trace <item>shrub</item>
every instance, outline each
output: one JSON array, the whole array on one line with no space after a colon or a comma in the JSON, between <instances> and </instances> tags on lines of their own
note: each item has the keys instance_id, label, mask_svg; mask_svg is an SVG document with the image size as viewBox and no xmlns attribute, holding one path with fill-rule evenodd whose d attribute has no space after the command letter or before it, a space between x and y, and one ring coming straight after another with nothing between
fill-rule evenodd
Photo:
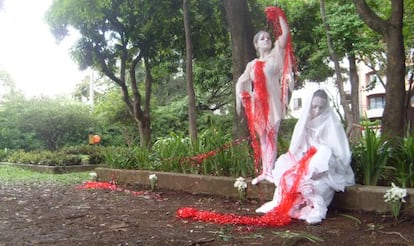
<instances>
[{"instance_id":1,"label":"shrub","mask_svg":"<svg viewBox=\"0 0 414 246\"><path fill-rule=\"evenodd\" d=\"M86 105L72 101L68 101L60 99L42 98L36 98L29 100L22 98L13 98L13 100L9 100L4 103L0 112L0 148L35 150L44 149L53 150L57 150L66 145L78 145L86 142L89 128L95 123L90 114L89 109Z\"/></svg>"},{"instance_id":2,"label":"shrub","mask_svg":"<svg viewBox=\"0 0 414 246\"><path fill-rule=\"evenodd\" d=\"M86 161L83 161L89 164L99 164L104 162L103 150L104 148L99 146L93 145L80 145L76 146L71 146L62 148L62 152L69 155L78 155Z\"/></svg>"},{"instance_id":3,"label":"shrub","mask_svg":"<svg viewBox=\"0 0 414 246\"><path fill-rule=\"evenodd\" d=\"M414 188L414 136L408 136L403 139L401 143L394 152L394 161L395 159L394 165L395 171L394 175L397 183L403 187Z\"/></svg>"},{"instance_id":4,"label":"shrub","mask_svg":"<svg viewBox=\"0 0 414 246\"><path fill-rule=\"evenodd\" d=\"M145 149L140 148L136 147L135 148L123 147L105 147L103 151L103 155L105 164L112 168L133 169L153 169L150 163L149 152Z\"/></svg>"},{"instance_id":5,"label":"shrub","mask_svg":"<svg viewBox=\"0 0 414 246\"><path fill-rule=\"evenodd\" d=\"M159 162L161 163L158 167L163 171L168 171L186 173L193 173L210 175L231 176L250 176L254 174L253 162L250 153L250 149L247 142L239 140L233 142L230 135L223 134L220 130L212 129L208 129L201 132L196 143L191 143L189 138L180 136L172 133L168 138L159 138L153 146L154 154L158 156Z\"/></svg>"},{"instance_id":6,"label":"shrub","mask_svg":"<svg viewBox=\"0 0 414 246\"><path fill-rule=\"evenodd\" d=\"M361 171L362 179L363 184L368 185L377 185L378 181L381 177L387 167L387 162L389 158L390 154L390 147L387 141L386 141L381 137L377 136L374 130L369 127L366 127L366 131L362 138L361 142L357 145L353 147L353 155L354 165L358 171Z\"/></svg>"},{"instance_id":7,"label":"shrub","mask_svg":"<svg viewBox=\"0 0 414 246\"><path fill-rule=\"evenodd\" d=\"M10 153L10 151L6 148L4 149L0 149L0 162L3 161L5 161L8 156Z\"/></svg>"},{"instance_id":8,"label":"shrub","mask_svg":"<svg viewBox=\"0 0 414 246\"><path fill-rule=\"evenodd\" d=\"M12 152L6 159L6 161L14 163L29 164L39 165L56 166L79 165L81 164L81 157L77 155L68 155L60 151L36 151L26 152L22 150L18 150Z\"/></svg>"}]
</instances>

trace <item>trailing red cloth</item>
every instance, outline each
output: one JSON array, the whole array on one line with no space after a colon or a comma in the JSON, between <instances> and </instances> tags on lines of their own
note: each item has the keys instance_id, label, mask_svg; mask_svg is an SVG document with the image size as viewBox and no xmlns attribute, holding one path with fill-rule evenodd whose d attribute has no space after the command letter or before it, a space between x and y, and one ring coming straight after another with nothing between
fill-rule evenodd
<instances>
[{"instance_id":1,"label":"trailing red cloth","mask_svg":"<svg viewBox=\"0 0 414 246\"><path fill-rule=\"evenodd\" d=\"M126 189L119 188L117 185L111 182L104 182L90 181L86 181L85 183L77 187L77 189L100 189L116 191L124 192L129 194L138 195L143 195L146 193L143 191L134 191Z\"/></svg>"},{"instance_id":2,"label":"trailing red cloth","mask_svg":"<svg viewBox=\"0 0 414 246\"><path fill-rule=\"evenodd\" d=\"M258 173L260 157L261 157L261 151L259 142L257 138L255 129L254 128L254 118L250 94L248 92L244 91L243 93L242 91L242 97L243 103L245 110L245 114L247 119L247 123L251 140L251 144L253 151L254 156L254 160L255 172Z\"/></svg>"},{"instance_id":3,"label":"trailing red cloth","mask_svg":"<svg viewBox=\"0 0 414 246\"><path fill-rule=\"evenodd\" d=\"M291 220L289 216L269 216L270 212L262 216L258 217L246 216L242 216L234 214L222 214L214 212L197 210L197 209L189 207L185 207L177 210L177 217L184 219L191 219L219 224L249 225L252 226L282 226L288 224Z\"/></svg>"},{"instance_id":4,"label":"trailing red cloth","mask_svg":"<svg viewBox=\"0 0 414 246\"><path fill-rule=\"evenodd\" d=\"M118 189L116 185L112 183L108 182L103 182L91 181L87 181L81 185L76 188L81 189L101 189L116 190Z\"/></svg>"}]
</instances>

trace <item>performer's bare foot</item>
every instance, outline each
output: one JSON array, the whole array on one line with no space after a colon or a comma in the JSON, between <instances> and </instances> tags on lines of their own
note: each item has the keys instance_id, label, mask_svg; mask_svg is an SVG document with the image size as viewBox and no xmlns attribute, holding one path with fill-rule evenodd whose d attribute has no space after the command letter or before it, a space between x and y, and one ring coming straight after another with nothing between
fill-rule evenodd
<instances>
[{"instance_id":1,"label":"performer's bare foot","mask_svg":"<svg viewBox=\"0 0 414 246\"><path fill-rule=\"evenodd\" d=\"M272 183L273 183L273 179L271 175L269 174L263 174L259 175L256 179L255 177L252 181L252 185L255 185L259 183L260 182L264 181L264 180L269 182Z\"/></svg>"}]
</instances>

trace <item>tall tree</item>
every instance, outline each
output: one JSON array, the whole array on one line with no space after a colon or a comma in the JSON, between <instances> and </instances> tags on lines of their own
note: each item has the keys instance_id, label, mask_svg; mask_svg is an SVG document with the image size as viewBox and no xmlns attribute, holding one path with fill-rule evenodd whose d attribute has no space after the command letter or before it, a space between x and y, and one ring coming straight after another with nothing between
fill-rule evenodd
<instances>
[{"instance_id":1,"label":"tall tree","mask_svg":"<svg viewBox=\"0 0 414 246\"><path fill-rule=\"evenodd\" d=\"M15 82L9 73L5 71L2 69L0 69L0 103L1 101L1 97L5 95L6 94L11 94L16 92L16 86Z\"/></svg>"},{"instance_id":2,"label":"tall tree","mask_svg":"<svg viewBox=\"0 0 414 246\"><path fill-rule=\"evenodd\" d=\"M191 33L190 8L190 4L188 0L183 0L183 9L184 23L186 46L186 68L185 72L186 76L186 81L188 97L188 101L189 127L190 138L194 143L197 139L197 135L196 114L196 104L194 88L193 81L193 70L192 61L193 57L192 48Z\"/></svg>"},{"instance_id":3,"label":"tall tree","mask_svg":"<svg viewBox=\"0 0 414 246\"><path fill-rule=\"evenodd\" d=\"M359 142L360 134L359 87L359 80L357 72L357 54L365 54L367 50L367 46L371 46L372 39L368 40L364 37L367 36L360 33L366 30L363 29L364 23L356 16L354 6L346 2L331 2L329 6L325 6L325 0L320 0L320 4L321 14L325 31L330 58L333 61L336 75L336 84L340 97L341 104L344 112L347 134L351 142ZM340 61L347 59L349 66L347 70L350 84L350 103L343 84L346 78L342 74L344 69L340 66Z\"/></svg>"},{"instance_id":4,"label":"tall tree","mask_svg":"<svg viewBox=\"0 0 414 246\"><path fill-rule=\"evenodd\" d=\"M249 8L246 0L224 0L224 5L228 27L231 35L233 74L234 89L238 78L243 72L247 63L255 57L255 50L253 44L253 39L254 33L252 24L250 20ZM234 111L235 115L233 125L233 133L235 137L246 136L248 135L246 123L242 124L242 119L239 115L238 117L234 106Z\"/></svg>"},{"instance_id":5,"label":"tall tree","mask_svg":"<svg viewBox=\"0 0 414 246\"><path fill-rule=\"evenodd\" d=\"M372 29L382 35L387 47L386 54L387 63L386 74L386 86L385 105L382 124L384 135L389 138L403 136L405 126L404 122L405 112L404 106L405 94L405 63L404 42L402 33L404 9L403 4L404 0L391 0L391 12L389 18L382 18L367 4L366 0L353 0L360 18Z\"/></svg>"},{"instance_id":6,"label":"tall tree","mask_svg":"<svg viewBox=\"0 0 414 246\"><path fill-rule=\"evenodd\" d=\"M140 135L140 143L142 147L150 148L151 139L150 120L150 105L152 86L154 80L153 69L158 66L173 73L177 66L165 66L166 62L178 61L177 53L171 48L181 39L177 36L180 18L177 16L181 7L178 1L163 0L159 1L141 1L121 0L107 1L103 0L95 1L58 0L53 3L47 14L47 20L57 38L63 38L67 35L69 26L75 29L82 35L73 49L72 54L82 69L91 67L104 74L119 86L128 112L134 119L138 127ZM136 71L142 68L145 73L144 78L137 77ZM142 96L140 89L145 92Z\"/></svg>"}]
</instances>

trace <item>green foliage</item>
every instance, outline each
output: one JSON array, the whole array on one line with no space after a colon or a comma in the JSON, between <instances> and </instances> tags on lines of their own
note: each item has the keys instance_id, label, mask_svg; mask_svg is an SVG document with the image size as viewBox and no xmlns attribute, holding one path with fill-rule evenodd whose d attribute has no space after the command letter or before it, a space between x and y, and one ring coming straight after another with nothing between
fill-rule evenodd
<instances>
[{"instance_id":1,"label":"green foliage","mask_svg":"<svg viewBox=\"0 0 414 246\"><path fill-rule=\"evenodd\" d=\"M164 171L179 172L186 173L191 172L192 166L188 163L182 163L182 159L183 159L187 156L193 156L194 151L192 148L191 142L189 138L178 135L175 133L171 133L169 137L159 138L154 144L152 150L156 153L158 158L162 164L160 167L160 171Z\"/></svg>"},{"instance_id":2,"label":"green foliage","mask_svg":"<svg viewBox=\"0 0 414 246\"><path fill-rule=\"evenodd\" d=\"M209 129L202 131L200 135L197 143L193 143L187 138L172 133L168 138L161 138L153 145L153 150L157 155L161 164L159 167L161 171L169 171L185 173L193 173L209 175L226 176L253 176L254 172L252 164L253 162L250 154L248 143L244 141L233 142L230 135L225 135L222 131L215 129Z\"/></svg>"},{"instance_id":3,"label":"green foliage","mask_svg":"<svg viewBox=\"0 0 414 246\"><path fill-rule=\"evenodd\" d=\"M324 81L333 74L333 70L327 64L328 50L322 46L326 41L325 31L320 26L322 22L320 15L319 1L315 0L307 1L298 1L282 0L277 3L285 10L289 23L291 29L293 45L299 72L298 81L295 86L299 89L305 81L310 81L319 82Z\"/></svg>"},{"instance_id":4,"label":"green foliage","mask_svg":"<svg viewBox=\"0 0 414 246\"><path fill-rule=\"evenodd\" d=\"M28 100L21 98L15 98L5 102L0 113L0 148L33 150L42 149L56 150L66 145L77 145L87 142L88 130L94 123L87 106L77 103L60 99L42 98L36 98Z\"/></svg>"},{"instance_id":5,"label":"green foliage","mask_svg":"<svg viewBox=\"0 0 414 246\"><path fill-rule=\"evenodd\" d=\"M2 182L13 183L47 183L53 182L59 184L65 185L78 184L82 183L84 181L89 179L89 172L80 172L61 174L58 175L54 174L41 173L23 169L7 165L0 165L1 180Z\"/></svg>"},{"instance_id":6,"label":"green foliage","mask_svg":"<svg viewBox=\"0 0 414 246\"><path fill-rule=\"evenodd\" d=\"M177 99L164 106L159 106L153 110L152 119L152 135L156 141L161 138L168 137L172 131L177 135L185 135L188 131L188 115L187 98ZM200 131L204 131L210 128L214 128L224 132L229 133L232 128L232 115L227 113L221 114L216 114L210 110L199 110L197 121L197 126Z\"/></svg>"},{"instance_id":7,"label":"green foliage","mask_svg":"<svg viewBox=\"0 0 414 246\"><path fill-rule=\"evenodd\" d=\"M11 153L6 159L7 162L15 163L30 164L38 165L55 166L81 165L82 160L81 156L77 155L69 155L63 152L59 151L36 151L26 152L22 150L16 150Z\"/></svg>"},{"instance_id":8,"label":"green foliage","mask_svg":"<svg viewBox=\"0 0 414 246\"><path fill-rule=\"evenodd\" d=\"M279 129L277 141L278 141L277 149L278 155L282 154L287 152L289 148L291 136L292 136L293 130L297 122L297 119L291 118L282 120Z\"/></svg>"},{"instance_id":9,"label":"green foliage","mask_svg":"<svg viewBox=\"0 0 414 246\"><path fill-rule=\"evenodd\" d=\"M132 148L122 147L106 147L102 150L105 164L112 168L131 169L146 169L150 170L154 169L151 165L149 152L145 149L136 147Z\"/></svg>"},{"instance_id":10,"label":"green foliage","mask_svg":"<svg viewBox=\"0 0 414 246\"><path fill-rule=\"evenodd\" d=\"M395 173L394 175L397 183L403 187L410 188L414 188L414 136L406 136L402 141L396 149L393 154L393 159L395 162L393 166L395 169Z\"/></svg>"},{"instance_id":11,"label":"green foliage","mask_svg":"<svg viewBox=\"0 0 414 246\"><path fill-rule=\"evenodd\" d=\"M163 106L159 106L153 110L152 119L152 131L154 139L162 138L163 137L168 136L170 132L174 132L178 134L183 134L188 131L188 106L187 98L177 99L178 100L172 101L167 105Z\"/></svg>"},{"instance_id":12,"label":"green foliage","mask_svg":"<svg viewBox=\"0 0 414 246\"><path fill-rule=\"evenodd\" d=\"M404 10L403 29L403 33L405 46L405 50L408 51L412 48L414 47L414 18L412 18L414 14L414 1L410 0L410 1L405 0L407 1L404 1Z\"/></svg>"},{"instance_id":13,"label":"green foliage","mask_svg":"<svg viewBox=\"0 0 414 246\"><path fill-rule=\"evenodd\" d=\"M11 152L7 149L0 149L0 162L4 161L6 159L10 153Z\"/></svg>"},{"instance_id":14,"label":"green foliage","mask_svg":"<svg viewBox=\"0 0 414 246\"><path fill-rule=\"evenodd\" d=\"M104 160L103 153L104 149L98 146L94 145L80 145L76 146L70 146L62 148L61 151L65 154L70 155L74 155L83 156L83 160L82 163L93 164L100 164L104 162Z\"/></svg>"},{"instance_id":15,"label":"green foliage","mask_svg":"<svg viewBox=\"0 0 414 246\"><path fill-rule=\"evenodd\" d=\"M95 125L94 132L98 133L102 138L100 145L103 146L127 146L131 147L136 145L139 141L139 133L136 124L133 119L129 114L126 109L125 103L123 102L118 89L112 88L98 98L96 102L92 113L95 120Z\"/></svg>"},{"instance_id":16,"label":"green foliage","mask_svg":"<svg viewBox=\"0 0 414 246\"><path fill-rule=\"evenodd\" d=\"M360 143L353 147L353 157L355 164L356 170L360 171L362 175L362 181L364 185L376 185L386 169L389 168L387 165L391 151L389 144L383 137L377 136L375 131L370 127L365 127L365 132Z\"/></svg>"},{"instance_id":17,"label":"green foliage","mask_svg":"<svg viewBox=\"0 0 414 246\"><path fill-rule=\"evenodd\" d=\"M103 154L102 154L104 150L101 147L89 145L81 145L79 146L75 146L65 147L57 151L39 150L32 151L16 150L8 150L4 157L0 160L13 163L33 164L37 165L58 166L78 165L83 164L100 164L104 162ZM0 152L0 158L2 153Z\"/></svg>"}]
</instances>

